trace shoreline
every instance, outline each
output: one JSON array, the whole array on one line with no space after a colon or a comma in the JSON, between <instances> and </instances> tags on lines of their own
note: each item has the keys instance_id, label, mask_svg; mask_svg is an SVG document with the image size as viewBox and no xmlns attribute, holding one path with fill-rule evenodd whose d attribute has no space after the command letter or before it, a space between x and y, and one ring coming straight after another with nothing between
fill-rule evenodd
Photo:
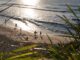
<instances>
[{"instance_id":1,"label":"shoreline","mask_svg":"<svg viewBox=\"0 0 80 60\"><path fill-rule=\"evenodd\" d=\"M39 33L35 39L35 34L29 33L31 32L23 31L22 29L21 34L19 29L16 29L4 26L0 25L0 52L3 52L1 51L6 52L7 52L17 49L17 48L31 45L35 45L42 46L47 45L51 45L51 44L55 45L59 43L65 43L66 44L70 42L71 40L68 39L70 38L58 36L54 35L56 36L52 35L54 36L49 36L41 34L40 36Z\"/></svg>"},{"instance_id":2,"label":"shoreline","mask_svg":"<svg viewBox=\"0 0 80 60\"><path fill-rule=\"evenodd\" d=\"M15 40L15 41L19 41L19 42L33 42L33 43L50 43L48 36L42 34L40 35L40 34L37 34L37 38L35 39L34 34L29 32L31 32L23 31L23 30L20 31L19 29L16 29L14 30L14 28L6 27L5 26L0 26L0 36L1 34L13 39L13 40ZM60 42L62 42L62 43L67 43L68 41L67 40L69 39L65 37L57 36L56 35L55 36L53 35L51 36L49 35L50 39L52 40L53 44L56 44ZM64 41L65 39L66 41ZM28 39L26 40L26 39ZM28 37L28 38L27 38Z\"/></svg>"}]
</instances>

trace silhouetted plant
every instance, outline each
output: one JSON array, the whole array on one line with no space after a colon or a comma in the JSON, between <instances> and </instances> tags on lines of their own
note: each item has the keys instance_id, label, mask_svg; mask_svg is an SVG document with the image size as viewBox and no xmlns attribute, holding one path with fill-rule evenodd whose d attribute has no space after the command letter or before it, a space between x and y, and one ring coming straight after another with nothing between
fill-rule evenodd
<instances>
[{"instance_id":1,"label":"silhouetted plant","mask_svg":"<svg viewBox=\"0 0 80 60\"><path fill-rule=\"evenodd\" d=\"M62 16L57 16L59 17L64 21L66 22L64 23L68 24L66 25L70 27L69 29L67 26L67 31L69 32L69 36L71 36L71 38L73 38L74 41L72 41L66 44L60 43L56 45L53 45L51 40L49 36L48 37L51 43L51 47L50 45L49 48L48 48L50 52L50 56L53 57L53 60L80 60L80 52L79 54L80 50L80 22L79 24L80 20L79 22L80 18L79 20L80 17L78 16L77 15L70 6L71 5L67 5L67 6L69 10L74 16L77 20L76 24L75 24L69 21L71 20L69 19L64 15ZM80 7L79 8L80 10ZM80 11L79 10L79 12L80 12ZM70 28L71 28L71 29L70 30ZM73 30L73 31L72 32L72 30ZM70 38L70 37L69 37L69 38Z\"/></svg>"}]
</instances>

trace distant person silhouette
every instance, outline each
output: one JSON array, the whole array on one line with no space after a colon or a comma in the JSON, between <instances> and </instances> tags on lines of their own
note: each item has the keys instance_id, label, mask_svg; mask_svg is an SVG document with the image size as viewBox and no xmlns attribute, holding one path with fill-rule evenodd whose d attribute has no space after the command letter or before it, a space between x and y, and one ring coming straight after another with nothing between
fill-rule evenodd
<instances>
[{"instance_id":1,"label":"distant person silhouette","mask_svg":"<svg viewBox=\"0 0 80 60\"><path fill-rule=\"evenodd\" d=\"M6 18L4 22L5 24L5 26L7 22Z\"/></svg>"},{"instance_id":2,"label":"distant person silhouette","mask_svg":"<svg viewBox=\"0 0 80 60\"><path fill-rule=\"evenodd\" d=\"M28 35L25 39L26 39L27 42L29 38L28 39Z\"/></svg>"},{"instance_id":3,"label":"distant person silhouette","mask_svg":"<svg viewBox=\"0 0 80 60\"><path fill-rule=\"evenodd\" d=\"M34 38L37 39L37 33L38 32L34 31Z\"/></svg>"},{"instance_id":4,"label":"distant person silhouette","mask_svg":"<svg viewBox=\"0 0 80 60\"><path fill-rule=\"evenodd\" d=\"M42 33L40 30L40 35L41 37Z\"/></svg>"},{"instance_id":5,"label":"distant person silhouette","mask_svg":"<svg viewBox=\"0 0 80 60\"><path fill-rule=\"evenodd\" d=\"M40 38L43 39L42 36L42 32L40 30Z\"/></svg>"},{"instance_id":6,"label":"distant person silhouette","mask_svg":"<svg viewBox=\"0 0 80 60\"><path fill-rule=\"evenodd\" d=\"M15 24L16 29L17 28L17 24Z\"/></svg>"},{"instance_id":7,"label":"distant person silhouette","mask_svg":"<svg viewBox=\"0 0 80 60\"><path fill-rule=\"evenodd\" d=\"M15 24L14 30L18 29L17 28L17 24Z\"/></svg>"}]
</instances>

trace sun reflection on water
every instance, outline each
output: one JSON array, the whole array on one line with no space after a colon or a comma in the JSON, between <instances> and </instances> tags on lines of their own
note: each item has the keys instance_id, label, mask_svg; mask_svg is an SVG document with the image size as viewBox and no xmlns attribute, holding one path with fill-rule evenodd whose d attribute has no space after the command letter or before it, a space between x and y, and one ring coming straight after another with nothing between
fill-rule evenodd
<instances>
[{"instance_id":1,"label":"sun reflection on water","mask_svg":"<svg viewBox=\"0 0 80 60\"><path fill-rule=\"evenodd\" d=\"M17 24L18 27L16 28L20 29L30 32L34 30L35 30L35 26L32 24L26 21L26 24L20 21L14 20L13 19L13 23L16 24Z\"/></svg>"},{"instance_id":2,"label":"sun reflection on water","mask_svg":"<svg viewBox=\"0 0 80 60\"><path fill-rule=\"evenodd\" d=\"M25 9L21 9L21 17L23 17L34 18L38 16L36 12L32 9L28 9L24 8Z\"/></svg>"},{"instance_id":3,"label":"sun reflection on water","mask_svg":"<svg viewBox=\"0 0 80 60\"><path fill-rule=\"evenodd\" d=\"M38 16L36 11L33 9L30 8L35 6L36 7L39 3L40 0L20 0L19 3L26 5L31 5L27 7L29 8L22 8L18 11L20 11L20 15L21 17L25 17L26 19L26 17L31 18L36 18Z\"/></svg>"},{"instance_id":4,"label":"sun reflection on water","mask_svg":"<svg viewBox=\"0 0 80 60\"><path fill-rule=\"evenodd\" d=\"M33 19L37 17L38 16L36 11L34 9L28 8L20 8L19 10L20 14L19 14L21 18L33 18ZM14 20L13 23L18 25L18 28L22 28L20 29L27 31L32 31L36 30L35 25L27 21L27 23L26 21L27 25L24 23L23 22ZM20 4L29 5L33 7L33 6L37 6L37 4L38 4L40 0L18 0ZM29 7L29 6L28 5L28 7Z\"/></svg>"},{"instance_id":5,"label":"sun reflection on water","mask_svg":"<svg viewBox=\"0 0 80 60\"><path fill-rule=\"evenodd\" d=\"M35 6L39 3L39 0L20 0L22 4L30 5Z\"/></svg>"}]
</instances>

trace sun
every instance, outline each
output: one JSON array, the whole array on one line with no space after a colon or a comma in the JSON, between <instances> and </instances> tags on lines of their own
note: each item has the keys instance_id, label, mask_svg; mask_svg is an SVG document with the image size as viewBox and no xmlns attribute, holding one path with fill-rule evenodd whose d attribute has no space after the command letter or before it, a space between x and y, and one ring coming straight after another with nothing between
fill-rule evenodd
<instances>
[{"instance_id":1,"label":"sun","mask_svg":"<svg viewBox=\"0 0 80 60\"><path fill-rule=\"evenodd\" d=\"M34 6L38 4L39 0L21 0L21 3Z\"/></svg>"}]
</instances>

